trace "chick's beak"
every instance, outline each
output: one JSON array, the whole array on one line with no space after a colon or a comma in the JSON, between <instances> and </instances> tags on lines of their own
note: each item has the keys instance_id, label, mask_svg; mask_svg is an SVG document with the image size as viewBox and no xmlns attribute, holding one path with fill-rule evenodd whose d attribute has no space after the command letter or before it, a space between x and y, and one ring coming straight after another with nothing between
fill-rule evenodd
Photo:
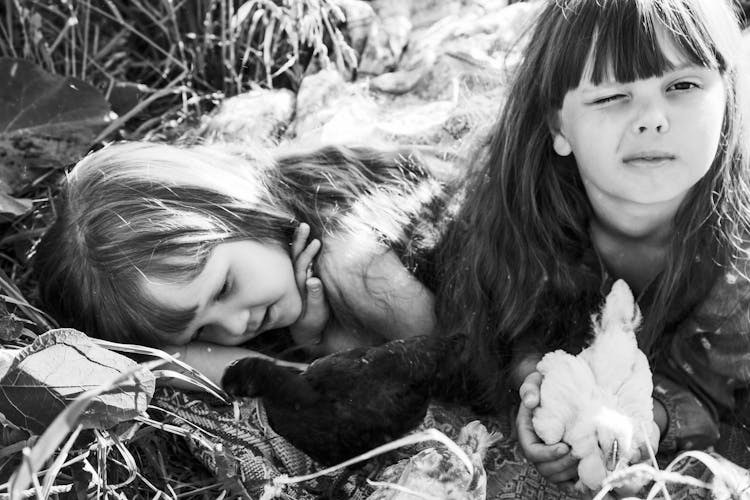
<instances>
[{"instance_id":1,"label":"chick's beak","mask_svg":"<svg viewBox=\"0 0 750 500\"><path fill-rule=\"evenodd\" d=\"M610 472L615 470L619 459L619 444L617 440L613 440L612 447L608 455L608 459L606 465L606 469Z\"/></svg>"}]
</instances>

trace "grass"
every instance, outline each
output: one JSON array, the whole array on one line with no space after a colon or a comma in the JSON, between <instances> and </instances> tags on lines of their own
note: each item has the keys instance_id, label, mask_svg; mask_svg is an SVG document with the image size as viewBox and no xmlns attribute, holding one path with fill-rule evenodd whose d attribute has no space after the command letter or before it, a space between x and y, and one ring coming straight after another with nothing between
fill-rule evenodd
<instances>
[{"instance_id":1,"label":"grass","mask_svg":"<svg viewBox=\"0 0 750 500\"><path fill-rule=\"evenodd\" d=\"M306 73L331 64L347 72L356 67L356 57L342 33L343 12L329 0L130 0L126 2L84 0L0 0L0 56L30 59L50 73L77 77L97 87L121 117L94 139L94 143L116 139L177 139L224 98L257 88L287 88L296 90ZM41 439L3 425L0 440L0 481L6 482L22 463L33 470L45 466L48 472L28 475L29 483L18 487L22 497L47 498L65 494L133 498L218 498L234 496L232 486L218 482L192 455L182 437L140 422L133 426L127 440L103 431L58 430L51 445L34 456ZM33 211L14 218L0 216L0 339L5 350L21 348L56 324L38 307L30 261L35 245L54 216L53 202L58 192L58 182L66 165L60 165L23 185L14 195L34 199Z\"/></svg>"},{"instance_id":2,"label":"grass","mask_svg":"<svg viewBox=\"0 0 750 500\"><path fill-rule=\"evenodd\" d=\"M32 60L51 73L78 77L96 86L117 108L121 118L101 133L95 142L117 138L177 138L224 98L252 89L285 87L295 90L306 73L329 64L348 71L356 66L356 59L341 30L342 12L328 0L130 0L126 2L75 0L0 0L0 55ZM56 441L35 459L31 454L40 440L3 425L0 435L0 481L6 482L22 463L34 469L45 467L39 475L29 474L30 485L19 486L23 497L46 498L65 494L133 498L222 498L234 496L232 486L218 481L193 456L181 436L135 421L116 432L63 430L54 435ZM35 245L54 215L52 204L59 188L57 183L65 164L28 182L16 196L34 199L34 210L19 217L0 219L0 339L5 349L21 348L54 325L54 321L38 308L30 265ZM645 474L664 483L675 478L656 469L630 470L630 474Z\"/></svg>"},{"instance_id":3,"label":"grass","mask_svg":"<svg viewBox=\"0 0 750 500\"><path fill-rule=\"evenodd\" d=\"M75 0L5 0L5 18L0 20L0 54L34 61L51 73L77 77L95 85L119 108L114 110L124 115L142 100L149 101L111 129L131 138L160 133L168 136L175 126L192 121L213 107L221 98L259 87L296 89L307 70L332 64L344 70L356 67L356 56L347 43L340 27L344 19L343 12L329 0L160 0L133 0L126 2Z\"/></svg>"}]
</instances>

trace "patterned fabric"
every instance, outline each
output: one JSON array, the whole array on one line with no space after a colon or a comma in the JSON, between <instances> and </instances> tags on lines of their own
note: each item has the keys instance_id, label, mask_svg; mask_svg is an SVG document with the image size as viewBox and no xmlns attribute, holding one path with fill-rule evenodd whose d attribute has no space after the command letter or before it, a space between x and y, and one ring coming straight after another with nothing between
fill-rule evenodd
<instances>
[{"instance_id":1,"label":"patterned fabric","mask_svg":"<svg viewBox=\"0 0 750 500\"><path fill-rule=\"evenodd\" d=\"M681 450L712 447L732 462L722 461L736 478L738 498L750 497L750 477L746 469L750 464L750 404L748 400L750 377L750 281L733 272L722 272L698 299L686 299L687 313L681 314L667 337L669 345L655 363L654 395L667 409L670 424L660 444L660 460L662 467ZM152 403L168 412L167 421L193 433L190 442L196 456L222 480L234 480L238 490L258 499L273 478L283 474L291 476L304 475L322 468L275 433L268 423L262 406L255 400L241 401L236 409L199 396L170 390L160 390ZM485 460L489 500L563 500L580 498L574 491L549 483L525 460L514 438L512 426L514 411L497 418L479 418L492 431L499 431L506 437L491 448ZM283 488L285 494L295 499L336 498L366 499L373 491L365 479L383 480L386 467L414 454L428 445L407 448L369 461L364 466ZM433 405L419 429L436 428L455 440L460 428L478 417L465 408ZM669 490L672 499L712 498L708 490L694 486L673 487ZM714 474L695 460L687 460L680 467L680 471L709 482ZM604 291L610 278L604 273Z\"/></svg>"},{"instance_id":2,"label":"patterned fabric","mask_svg":"<svg viewBox=\"0 0 750 500\"><path fill-rule=\"evenodd\" d=\"M166 412L166 423L177 425L190 432L189 441L195 455L221 480L234 479L234 494L259 498L274 478L282 474L292 477L311 473L323 468L275 433L268 423L262 405L257 400L246 399L237 403L237 408L220 403L205 395L163 389L158 391L152 403ZM583 498L570 487L562 487L548 482L538 474L535 468L525 461L514 437L512 426L514 412L495 418L477 415L463 406L431 405L423 422L415 432L431 428L437 429L455 440L461 427L478 418L491 432L500 432L504 438L489 450L485 460L488 500L572 500ZM282 498L305 500L320 498L365 500L375 490L365 480L390 481L386 467L415 454L434 443L420 443L370 460L360 467L341 471L313 480L281 488ZM669 493L674 500L712 498L708 490L696 487L672 486ZM681 465L679 471L706 481L712 480L712 473L696 461L688 460ZM746 471L732 469L740 488L750 488L750 475ZM669 457L663 457L662 466Z\"/></svg>"},{"instance_id":3,"label":"patterned fabric","mask_svg":"<svg viewBox=\"0 0 750 500\"><path fill-rule=\"evenodd\" d=\"M750 467L750 434L747 426L750 422L750 408L748 400L750 377L750 282L733 271L720 274L706 297L685 320L679 323L671 339L671 344L659 367L655 379L655 397L665 403L669 416L669 426L660 449L673 450L703 448L712 444L725 451L732 460L744 467Z\"/></svg>"}]
</instances>

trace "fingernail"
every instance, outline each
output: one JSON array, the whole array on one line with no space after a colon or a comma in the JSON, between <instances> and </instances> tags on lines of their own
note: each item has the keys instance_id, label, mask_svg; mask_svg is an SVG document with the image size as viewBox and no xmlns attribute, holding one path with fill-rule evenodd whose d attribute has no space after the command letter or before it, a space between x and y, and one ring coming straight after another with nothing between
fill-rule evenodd
<instances>
[{"instance_id":1,"label":"fingernail","mask_svg":"<svg viewBox=\"0 0 750 500\"><path fill-rule=\"evenodd\" d=\"M563 445L559 445L556 447L556 451L559 456L565 455L568 451L568 449L567 445L561 444Z\"/></svg>"},{"instance_id":2,"label":"fingernail","mask_svg":"<svg viewBox=\"0 0 750 500\"><path fill-rule=\"evenodd\" d=\"M316 294L317 294L321 291L322 287L320 282L316 280L313 280L308 286L309 289L311 293Z\"/></svg>"}]
</instances>

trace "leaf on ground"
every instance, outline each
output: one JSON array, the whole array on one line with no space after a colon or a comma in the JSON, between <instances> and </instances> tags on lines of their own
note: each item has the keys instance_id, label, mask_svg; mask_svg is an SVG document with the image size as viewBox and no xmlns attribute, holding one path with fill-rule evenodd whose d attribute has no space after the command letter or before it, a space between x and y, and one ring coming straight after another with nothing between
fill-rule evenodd
<instances>
[{"instance_id":1,"label":"leaf on ground","mask_svg":"<svg viewBox=\"0 0 750 500\"><path fill-rule=\"evenodd\" d=\"M8 371L0 380L0 410L11 423L40 435L64 408L79 395L133 368L138 364L126 357L98 346L82 333L71 329L57 329L40 336L30 345L17 353ZM129 420L145 413L155 387L155 378L149 370L141 369L132 381L112 387L93 400L79 418L85 428L109 428L122 421Z\"/></svg>"},{"instance_id":2,"label":"leaf on ground","mask_svg":"<svg viewBox=\"0 0 750 500\"><path fill-rule=\"evenodd\" d=\"M28 199L15 198L7 194L0 192L0 213L5 214L9 214L13 216L20 216L30 211L32 207L32 200ZM0 172L2 169L0 166Z\"/></svg>"},{"instance_id":3,"label":"leaf on ground","mask_svg":"<svg viewBox=\"0 0 750 500\"><path fill-rule=\"evenodd\" d=\"M95 137L114 117L106 100L96 88L79 79L51 74L32 62L13 58L0 58L0 190L8 195L33 180L33 173L29 170L61 167L82 157L90 148Z\"/></svg>"}]
</instances>

